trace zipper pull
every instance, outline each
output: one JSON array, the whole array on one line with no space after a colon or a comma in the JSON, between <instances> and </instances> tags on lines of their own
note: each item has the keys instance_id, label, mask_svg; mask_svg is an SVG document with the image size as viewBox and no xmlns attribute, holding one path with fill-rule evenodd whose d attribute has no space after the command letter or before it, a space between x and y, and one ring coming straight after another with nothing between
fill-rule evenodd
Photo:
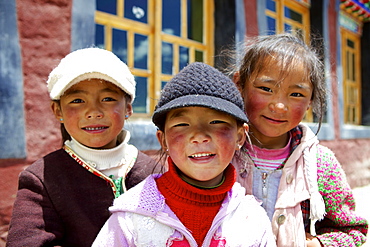
<instances>
[{"instance_id":1,"label":"zipper pull","mask_svg":"<svg viewBox=\"0 0 370 247\"><path fill-rule=\"evenodd\" d=\"M263 172L261 178L262 176L262 183L263 181L262 189L262 193L264 198L268 197L267 196L267 190L266 181L268 174L269 173Z\"/></svg>"}]
</instances>

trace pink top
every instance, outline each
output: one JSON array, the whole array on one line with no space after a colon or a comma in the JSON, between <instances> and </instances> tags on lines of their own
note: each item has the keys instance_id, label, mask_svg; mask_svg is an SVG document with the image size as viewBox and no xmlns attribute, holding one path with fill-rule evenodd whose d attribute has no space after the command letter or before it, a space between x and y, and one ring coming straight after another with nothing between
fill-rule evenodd
<instances>
[{"instance_id":1,"label":"pink top","mask_svg":"<svg viewBox=\"0 0 370 247\"><path fill-rule=\"evenodd\" d=\"M289 157L290 153L290 141L292 140L289 140L288 144L284 147L280 149L269 149L261 148L251 144L247 143L246 142L246 147L250 156L254 163L256 167L265 169L274 170L280 168L283 163L285 163L286 159Z\"/></svg>"}]
</instances>

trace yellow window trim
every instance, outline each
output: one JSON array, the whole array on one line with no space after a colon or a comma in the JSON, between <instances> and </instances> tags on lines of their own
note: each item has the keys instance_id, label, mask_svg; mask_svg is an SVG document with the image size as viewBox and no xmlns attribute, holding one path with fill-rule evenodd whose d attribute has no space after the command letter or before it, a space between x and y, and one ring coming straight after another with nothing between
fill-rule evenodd
<instances>
[{"instance_id":1,"label":"yellow window trim","mask_svg":"<svg viewBox=\"0 0 370 247\"><path fill-rule=\"evenodd\" d=\"M360 125L362 116L361 109L361 69L360 38L359 34L354 33L344 28L341 28L341 36L342 44L341 49L342 53L343 83L344 114L344 122L348 124L353 124ZM347 57L347 52L355 55L355 61L350 61L348 64ZM353 41L355 45L355 48L348 47L346 43L347 39ZM354 69L355 76L350 72ZM350 79L354 77L354 81ZM351 68L348 71L347 68ZM353 63L354 67L351 66Z\"/></svg>"},{"instance_id":2,"label":"yellow window trim","mask_svg":"<svg viewBox=\"0 0 370 247\"><path fill-rule=\"evenodd\" d=\"M143 23L124 18L124 0L117 0L117 16L99 11L95 11L95 23L105 26L104 42L106 50L112 50L112 29L116 28L127 32L127 64L135 76L146 77L148 85L147 105L148 109L148 113L136 113L135 116L142 117L150 115L153 111L160 94L162 81L167 81L171 79L173 75L162 74L162 57L161 53L162 49L162 42L172 43L173 49L173 74L179 73L179 63L180 59L179 54L180 46L186 47L189 51L189 63L196 61L196 51L202 52L203 56L203 62L213 65L214 48L214 4L213 0L203 0L203 42L198 42L193 40L189 40L187 36L188 25L187 16L187 0L181 0L181 32L180 37L168 34L162 32L162 0L152 0L148 1L148 23ZM134 42L135 34L143 35L148 37L148 69L140 69L134 68Z\"/></svg>"}]
</instances>

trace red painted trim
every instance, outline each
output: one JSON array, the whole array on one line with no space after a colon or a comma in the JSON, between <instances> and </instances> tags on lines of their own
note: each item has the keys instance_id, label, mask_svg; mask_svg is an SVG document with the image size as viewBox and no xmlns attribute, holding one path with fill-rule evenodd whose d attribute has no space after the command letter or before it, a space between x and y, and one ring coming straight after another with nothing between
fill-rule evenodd
<instances>
[{"instance_id":1,"label":"red painted trim","mask_svg":"<svg viewBox=\"0 0 370 247\"><path fill-rule=\"evenodd\" d=\"M338 90L337 60L338 58L337 55L338 46L337 33L338 29L337 24L337 18L338 18L336 10L336 0L329 0L329 7L324 11L328 11L328 19L329 41L330 47L329 54L330 52L329 58L330 66L331 86L331 90L330 88L332 100L331 102L333 111L334 125L334 139L339 141L340 137L340 127L339 125L340 121L339 108L337 102L339 101Z\"/></svg>"},{"instance_id":2,"label":"red painted trim","mask_svg":"<svg viewBox=\"0 0 370 247\"><path fill-rule=\"evenodd\" d=\"M259 34L258 27L257 8L257 0L244 0L245 21L246 29L246 35L249 36L256 36Z\"/></svg>"}]
</instances>

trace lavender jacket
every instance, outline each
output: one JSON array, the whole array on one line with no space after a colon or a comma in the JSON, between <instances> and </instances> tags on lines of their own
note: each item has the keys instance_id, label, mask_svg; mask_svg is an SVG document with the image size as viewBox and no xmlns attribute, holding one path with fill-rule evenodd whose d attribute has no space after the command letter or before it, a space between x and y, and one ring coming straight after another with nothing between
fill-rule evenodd
<instances>
[{"instance_id":1,"label":"lavender jacket","mask_svg":"<svg viewBox=\"0 0 370 247\"><path fill-rule=\"evenodd\" d=\"M187 246L196 247L197 243L191 234L180 221L165 202L165 199L158 190L155 179L161 175L152 175L135 187L119 197L114 201L114 205L110 209L112 215L101 230L92 246L94 247L101 246L146 246ZM255 199L254 197L249 195L245 196L245 190L237 182L228 193L205 238L203 246L215 246L212 244L225 244L220 246L276 246L269 220L264 210Z\"/></svg>"}]
</instances>

